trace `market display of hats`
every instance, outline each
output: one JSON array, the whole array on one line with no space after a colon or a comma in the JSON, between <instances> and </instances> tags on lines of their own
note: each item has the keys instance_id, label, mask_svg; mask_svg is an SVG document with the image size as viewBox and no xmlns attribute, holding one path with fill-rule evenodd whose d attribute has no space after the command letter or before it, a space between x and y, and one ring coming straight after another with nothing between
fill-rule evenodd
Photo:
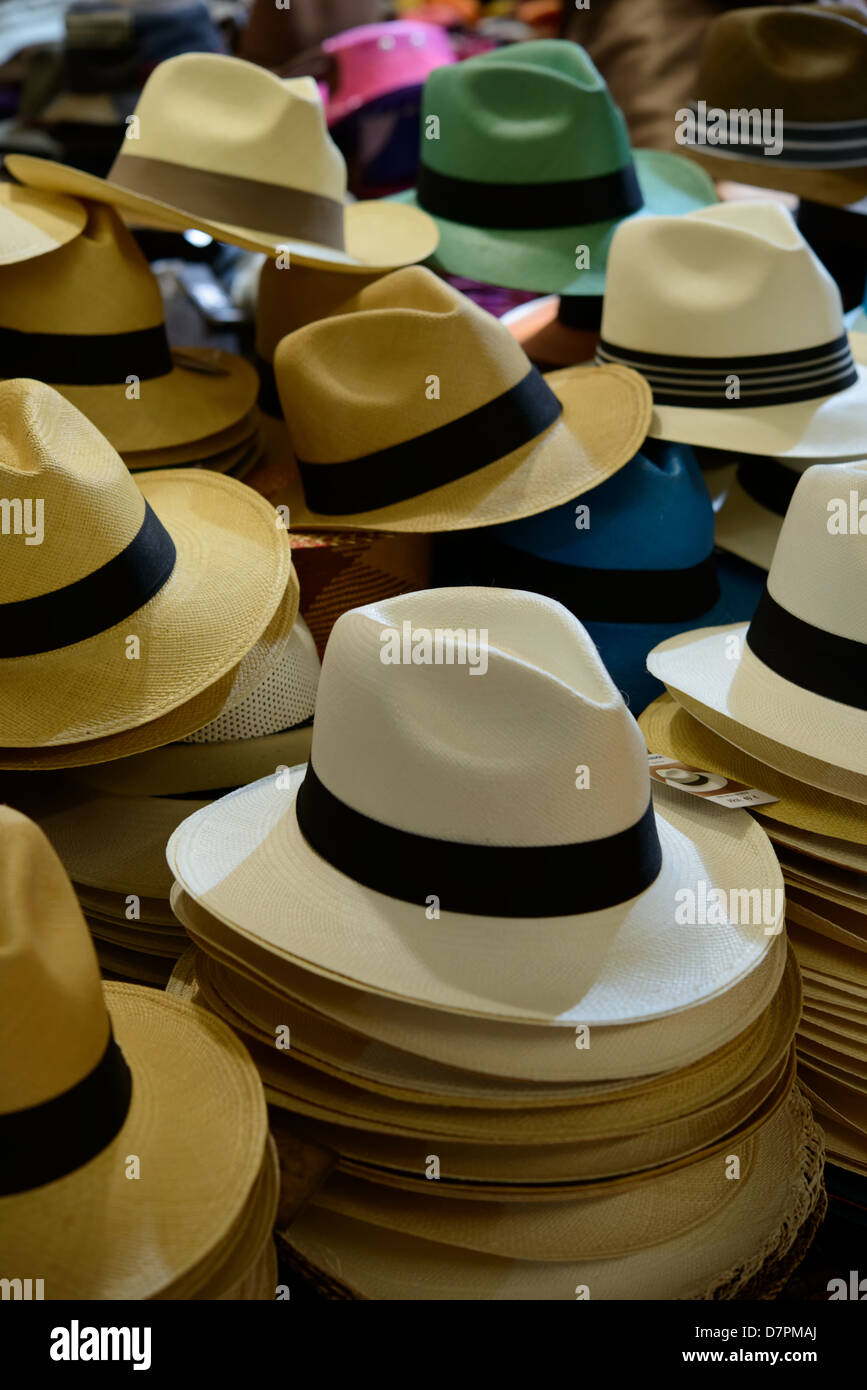
<instances>
[{"instance_id":1,"label":"market display of hats","mask_svg":"<svg viewBox=\"0 0 867 1390\"><path fill-rule=\"evenodd\" d=\"M719 15L708 28L695 87L693 139L683 141L690 153L713 177L787 191L813 201L839 206L851 205L867 195L867 117L863 100L867 75L867 15L859 7L815 4L737 8ZM740 117L736 130L731 130L731 112ZM772 116L770 129L762 113Z\"/></svg>"},{"instance_id":2,"label":"market display of hats","mask_svg":"<svg viewBox=\"0 0 867 1390\"><path fill-rule=\"evenodd\" d=\"M342 312L287 335L277 348L273 366L288 433L282 446L287 460L285 501L293 528L426 532L467 529L530 515L576 497L620 468L636 451L647 434L651 402L646 384L638 374L619 368L566 370L543 378L502 325L428 270L414 266L374 282L343 306Z\"/></svg>"},{"instance_id":3,"label":"market display of hats","mask_svg":"<svg viewBox=\"0 0 867 1390\"><path fill-rule=\"evenodd\" d=\"M111 445L69 401L41 381L19 380L0 383L0 490L31 531L20 528L5 539L0 556L0 601L3 613L0 694L0 766L63 766L71 745L73 761L95 762L156 746L194 731L221 712L227 698L243 699L245 675L240 666L260 639L275 640L292 625L298 603L287 535L266 500L237 481L205 470L165 469L132 477Z\"/></svg>"},{"instance_id":4,"label":"market display of hats","mask_svg":"<svg viewBox=\"0 0 867 1390\"><path fill-rule=\"evenodd\" d=\"M535 40L498 49L432 72L423 91L418 188L396 195L397 202L424 209L436 220L440 240L431 262L440 270L514 288L568 295L602 295L611 236L620 222L653 213L682 214L717 201L712 181L685 156L658 150L631 150L625 120L586 51L566 40Z\"/></svg>"},{"instance_id":5,"label":"market display of hats","mask_svg":"<svg viewBox=\"0 0 867 1390\"><path fill-rule=\"evenodd\" d=\"M277 1202L277 1180L261 1083L246 1051L226 1026L199 1010L145 988L101 982L90 938L64 870L41 831L19 813L0 806L3 853L0 863L0 933L3 959L0 1043L5 1055L0 1111L5 1140L0 1158L0 1219L6 1268L40 1271L46 1300L238 1297L238 1285L247 1286L246 1297L274 1297L263 1276L273 1267L272 1228ZM131 1153L137 1156L148 1181L130 1183L126 1170Z\"/></svg>"},{"instance_id":6,"label":"market display of hats","mask_svg":"<svg viewBox=\"0 0 867 1390\"><path fill-rule=\"evenodd\" d=\"M784 1114L799 1117L783 1155L787 1206L800 1193L790 1239L819 1198L814 1142L792 1090L791 1043L799 1012L800 983L781 931L782 892L767 921L659 933L660 920L674 921L674 887L708 875L713 883L763 883L772 898L780 875L765 835L743 814L729 811L725 837L687 808L653 806L643 741L584 630L562 606L534 594L456 588L410 595L343 615L332 632L323 667L310 762L280 788L266 778L194 813L172 835L167 858L177 881L171 902L196 945L197 997L247 1038L272 1103L299 1135L332 1151L362 1205L382 1190L378 1213L364 1212L371 1246L390 1191L426 1233L456 1252L475 1245L453 1222L450 1197L510 1205L487 1207L493 1252L550 1263L579 1257L626 1258L604 1297L651 1278L655 1249L674 1237L665 1202L696 1203L683 1227L703 1231L723 1202L724 1165L711 1156L763 1141ZM456 633L459 654L442 664L383 663L384 640L408 631ZM476 694L471 677L470 615L483 626L488 665ZM643 1206L650 1214L642 1231L606 1220L607 1208ZM572 767L585 750L596 770L584 799L575 797ZM311 1197L316 1220L347 1183L342 1176ZM439 1155L440 1181L426 1184L418 1143ZM731 1263L714 1252L702 1274L707 1287L721 1281ZM780 1212L774 1210L755 1250L778 1239ZM456 750L471 746L477 757L454 778ZM291 1031L291 1053L274 1051L281 1024ZM537 1203L548 1201L550 1219L536 1229ZM582 1025L591 1031L591 1047L575 1046ZM409 1290L422 1275L418 1264L409 1271ZM499 969L489 970L494 939Z\"/></svg>"},{"instance_id":7,"label":"market display of hats","mask_svg":"<svg viewBox=\"0 0 867 1390\"><path fill-rule=\"evenodd\" d=\"M755 811L774 843L787 887L787 927L804 975L805 1002L798 1037L799 1060L805 1067L804 1083L822 1124L829 1118L828 1149L835 1162L867 1174L867 1082L864 1065L867 1030L867 801L863 763L864 735L857 731L866 687L863 616L855 597L864 586L857 503L867 469L862 462L811 467L801 478L781 530L762 601L749 629L736 628L741 656L729 644L733 629L717 628L661 644L647 663L669 686L670 697L651 706L640 719L650 750L763 790L779 799ZM831 519L842 507L855 528L835 526ZM816 734L837 744L819 747ZM726 647L727 657L719 662L719 641Z\"/></svg>"},{"instance_id":8,"label":"market display of hats","mask_svg":"<svg viewBox=\"0 0 867 1390\"><path fill-rule=\"evenodd\" d=\"M867 454L867 374L856 361L844 327L838 287L798 231L790 213L778 203L762 200L724 203L676 218L639 218L617 228L611 249L597 361L630 366L644 373L654 393L654 412L649 432L654 438L782 458L842 459Z\"/></svg>"},{"instance_id":9,"label":"market display of hats","mask_svg":"<svg viewBox=\"0 0 867 1390\"><path fill-rule=\"evenodd\" d=\"M236 57L185 53L157 65L145 83L121 148L106 180L55 162L21 154L7 156L7 168L22 184L109 203L140 223L183 230L192 226L222 241L267 254L288 253L299 263L341 268L348 272L387 269L425 259L437 245L437 226L424 212L384 202L346 203L346 169L342 156L328 135L320 93L313 78L281 80L274 74Z\"/></svg>"},{"instance_id":10,"label":"market display of hats","mask_svg":"<svg viewBox=\"0 0 867 1390\"><path fill-rule=\"evenodd\" d=\"M752 616L764 586L764 576L752 568L719 561L714 554L714 517L711 500L692 449L648 440L629 464L580 499L521 521L439 541L434 576L440 583L480 583L539 592L562 602L586 627L611 676L635 715L664 688L646 669L648 651L673 633Z\"/></svg>"},{"instance_id":11,"label":"market display of hats","mask_svg":"<svg viewBox=\"0 0 867 1390\"><path fill-rule=\"evenodd\" d=\"M232 432L232 443L250 443L255 432L254 410L259 383L255 371L240 357L215 349L184 348L172 351L166 335L163 306L157 281L133 237L110 207L97 203L80 204L86 224L64 247L23 264L0 265L0 373L7 377L30 377L48 382L83 412L132 466L156 467L165 464L205 461ZM170 452L180 448L188 450L188 461ZM60 199L61 209L71 200Z\"/></svg>"}]
</instances>

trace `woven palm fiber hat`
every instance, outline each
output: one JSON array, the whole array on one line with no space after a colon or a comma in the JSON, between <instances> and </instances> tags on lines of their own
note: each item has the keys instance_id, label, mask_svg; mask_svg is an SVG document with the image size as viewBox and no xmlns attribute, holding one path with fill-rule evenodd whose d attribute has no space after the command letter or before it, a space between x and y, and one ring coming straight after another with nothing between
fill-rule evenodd
<instances>
[{"instance_id":1,"label":"woven palm fiber hat","mask_svg":"<svg viewBox=\"0 0 867 1390\"><path fill-rule=\"evenodd\" d=\"M778 459L745 455L739 458L733 455L735 469L716 515L715 538L717 546L768 572L782 523L801 473L815 461L799 459Z\"/></svg>"},{"instance_id":2,"label":"woven palm fiber hat","mask_svg":"<svg viewBox=\"0 0 867 1390\"><path fill-rule=\"evenodd\" d=\"M721 1205L705 1220L643 1250L610 1258L517 1259L445 1243L424 1237L309 1205L280 1236L310 1264L347 1284L362 1297L382 1299L474 1299L493 1300L558 1299L575 1301L577 1285L587 1285L592 1299L713 1298L737 1296L770 1258L779 1257L794 1245L798 1232L822 1198L822 1144L804 1099L794 1090L787 1104L765 1125L752 1145L750 1174L723 1189L725 1168L723 1155L705 1169L705 1181L717 1190ZM471 1217L464 1217L463 1241L471 1240ZM436 1224L437 1201L431 1199L431 1222ZM392 1226L402 1224L396 1203ZM558 1249L549 1230L547 1248ZM544 1240L544 1228L538 1228L536 1240Z\"/></svg>"},{"instance_id":3,"label":"woven palm fiber hat","mask_svg":"<svg viewBox=\"0 0 867 1390\"><path fill-rule=\"evenodd\" d=\"M0 266L0 374L9 378L28 377L48 381L89 418L120 453L184 445L236 425L254 407L259 383L254 370L238 356L212 349L183 349L174 358L168 344L159 285L133 237L110 207L90 202L87 224L80 235L56 252L21 265ZM129 378L139 379L138 397L129 399Z\"/></svg>"},{"instance_id":4,"label":"woven palm fiber hat","mask_svg":"<svg viewBox=\"0 0 867 1390\"><path fill-rule=\"evenodd\" d=\"M681 214L717 201L712 181L684 156L662 151L631 151L625 120L588 54L579 45L563 40L541 40L507 46L430 73L422 95L418 188L396 195L396 201L426 209L436 220L441 240L430 263L450 273L517 289L573 295L600 295L604 291L606 258L614 230L622 220L651 212ZM586 246L589 263L582 267L581 248Z\"/></svg>"},{"instance_id":5,"label":"woven palm fiber hat","mask_svg":"<svg viewBox=\"0 0 867 1390\"><path fill-rule=\"evenodd\" d=\"M0 1043L6 1061L0 1093L0 1221L6 1270L39 1270L47 1298L147 1299L184 1277L218 1251L246 1206L265 1159L267 1117L261 1085L248 1055L229 1029L199 1011L146 988L102 984L89 936L67 877L41 831L19 813L0 807L0 908L3 962ZM140 1157L141 1182L129 1182L125 1172L130 1153Z\"/></svg>"},{"instance_id":6,"label":"woven palm fiber hat","mask_svg":"<svg viewBox=\"0 0 867 1390\"><path fill-rule=\"evenodd\" d=\"M0 553L0 744L21 750L77 743L129 731L174 712L183 726L182 707L233 671L265 632L287 594L291 563L287 534L265 500L239 482L207 471L175 470L140 475L135 482L110 444L77 409L43 382L24 380L0 383L0 489L15 524ZM190 732L190 725L163 731L163 742ZM220 712L224 696L201 722Z\"/></svg>"},{"instance_id":7,"label":"woven palm fiber hat","mask_svg":"<svg viewBox=\"0 0 867 1390\"><path fill-rule=\"evenodd\" d=\"M644 1018L686 1009L730 987L760 964L772 936L749 924L674 930L674 889L699 878L717 885L779 885L779 868L765 834L745 816L719 838L690 808L653 815L644 741L582 626L557 602L523 592L472 588L425 591L345 613L333 628L322 667L309 769L294 769L282 786L267 778L197 812L174 833L167 850L169 865L185 892L235 931L312 970L379 993L483 1017L587 1021L583 1000L608 961L623 963L599 1001L595 1022ZM576 764L596 767L591 789L575 795ZM415 658L399 645L420 633ZM543 925L546 949L537 950Z\"/></svg>"},{"instance_id":8,"label":"woven palm fiber hat","mask_svg":"<svg viewBox=\"0 0 867 1390\"><path fill-rule=\"evenodd\" d=\"M110 203L134 221L181 230L194 226L220 240L269 255L284 251L300 263L340 268L350 273L392 268L426 258L436 248L436 223L421 211L377 200L346 205L346 165L327 129L322 99L312 77L282 80L265 69L237 58L205 53L187 53L158 64L145 83L119 152L106 180L55 162L24 155L8 155L7 167L16 179L29 186Z\"/></svg>"},{"instance_id":9,"label":"woven palm fiber hat","mask_svg":"<svg viewBox=\"0 0 867 1390\"><path fill-rule=\"evenodd\" d=\"M867 551L860 525L867 531L867 462L814 466L801 477L782 528L765 589L752 623L694 631L668 639L650 653L647 666L680 701L682 691L702 722L752 755L754 739L742 739L740 729L773 745L761 759L782 772L834 793L842 779L854 800L867 801L867 611L862 601L867 581Z\"/></svg>"},{"instance_id":10,"label":"woven palm fiber hat","mask_svg":"<svg viewBox=\"0 0 867 1390\"><path fill-rule=\"evenodd\" d=\"M5 182L0 185L0 266L18 265L33 258L39 258L64 246L78 236L85 226L87 214L83 205L76 200L20 187Z\"/></svg>"},{"instance_id":11,"label":"woven palm fiber hat","mask_svg":"<svg viewBox=\"0 0 867 1390\"><path fill-rule=\"evenodd\" d=\"M729 202L677 218L646 218L620 226L612 243L597 360L630 366L644 373L655 395L650 435L671 441L780 458L843 459L867 454L867 373L855 361L843 324L840 293L834 281L799 232L790 213L777 202Z\"/></svg>"},{"instance_id":12,"label":"woven palm fiber hat","mask_svg":"<svg viewBox=\"0 0 867 1390\"><path fill-rule=\"evenodd\" d=\"M651 408L645 382L634 372L587 367L541 377L505 327L431 272L416 266L377 281L344 305L343 312L290 334L278 345L273 365L297 470L286 491L292 527L425 532L469 528L530 515L577 496L625 465L646 436Z\"/></svg>"},{"instance_id":13,"label":"woven palm fiber hat","mask_svg":"<svg viewBox=\"0 0 867 1390\"><path fill-rule=\"evenodd\" d=\"M845 207L867 195L867 14L831 5L738 8L719 16L707 31L694 91L704 108L693 102L698 142L687 146L689 152L713 177L787 191L817 202ZM777 121L770 133L782 141L782 148L770 153L762 143L761 112L768 109ZM737 112L741 119L735 132L727 121L720 131L712 111Z\"/></svg>"}]
</instances>

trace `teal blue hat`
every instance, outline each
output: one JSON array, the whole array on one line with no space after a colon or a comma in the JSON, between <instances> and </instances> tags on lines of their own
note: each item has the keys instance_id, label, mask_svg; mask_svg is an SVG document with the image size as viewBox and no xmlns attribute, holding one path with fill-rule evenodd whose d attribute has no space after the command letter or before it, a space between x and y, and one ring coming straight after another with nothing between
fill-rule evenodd
<instances>
[{"instance_id":1,"label":"teal blue hat","mask_svg":"<svg viewBox=\"0 0 867 1390\"><path fill-rule=\"evenodd\" d=\"M438 584L484 584L535 591L559 600L582 621L635 715L665 688L646 669L646 655L661 641L683 631L751 619L767 577L756 567L714 552L714 514L707 488L692 447L648 439L635 457L610 478L575 501L522 520L438 540L433 581Z\"/></svg>"},{"instance_id":2,"label":"teal blue hat","mask_svg":"<svg viewBox=\"0 0 867 1390\"><path fill-rule=\"evenodd\" d=\"M420 163L417 188L395 196L425 209L437 221L441 241L429 264L449 273L511 288L570 295L602 295L610 240L623 219L649 213L684 214L717 201L713 181L692 160L671 152L631 150L625 119L589 56L580 46L566 40L540 40L509 46L430 73L422 97Z\"/></svg>"}]
</instances>

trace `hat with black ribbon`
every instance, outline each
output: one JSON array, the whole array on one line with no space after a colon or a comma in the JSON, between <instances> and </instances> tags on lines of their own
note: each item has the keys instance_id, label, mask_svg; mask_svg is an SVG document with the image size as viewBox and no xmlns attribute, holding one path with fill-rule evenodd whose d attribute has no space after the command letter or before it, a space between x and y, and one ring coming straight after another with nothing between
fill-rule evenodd
<instances>
[{"instance_id":1,"label":"hat with black ribbon","mask_svg":"<svg viewBox=\"0 0 867 1390\"><path fill-rule=\"evenodd\" d=\"M513 288L573 295L600 295L604 289L606 257L613 229L621 220L649 212L684 213L717 200L712 181L685 157L670 152L631 150L625 119L589 56L578 44L563 40L534 40L498 49L431 73L423 91L417 188L395 198L427 211L437 222L441 239L430 263L450 273Z\"/></svg>"},{"instance_id":2,"label":"hat with black ribbon","mask_svg":"<svg viewBox=\"0 0 867 1390\"><path fill-rule=\"evenodd\" d=\"M222 1022L157 990L101 982L89 934L68 878L41 830L18 812L0 806L0 949L4 965L0 977L0 1210L5 1276L40 1278L45 1299L148 1299L169 1291L199 1267L199 1284L206 1283L230 1237L236 1242L265 1159L268 1120L261 1083L245 1048Z\"/></svg>"},{"instance_id":3,"label":"hat with black ribbon","mask_svg":"<svg viewBox=\"0 0 867 1390\"><path fill-rule=\"evenodd\" d=\"M862 355L860 336L847 337L838 287L797 229L790 213L775 201L724 203L677 218L649 218L622 225L615 234L610 255L597 362L627 365L644 374L655 397L651 436L705 447L784 458L852 458L867 452L867 373L855 358Z\"/></svg>"},{"instance_id":4,"label":"hat with black ribbon","mask_svg":"<svg viewBox=\"0 0 867 1390\"><path fill-rule=\"evenodd\" d=\"M715 535L717 546L765 570L769 570L782 524L802 472L811 465L812 460L788 460L745 455L731 455L735 469L716 516Z\"/></svg>"},{"instance_id":5,"label":"hat with black ribbon","mask_svg":"<svg viewBox=\"0 0 867 1390\"><path fill-rule=\"evenodd\" d=\"M649 670L679 697L682 692L705 724L750 752L742 733L774 741L765 761L785 772L831 790L834 769L853 774L862 786L856 800L867 800L867 612L863 600L867 578L867 462L848 462L809 467L799 480L781 528L766 586L751 624L691 632L663 643L649 655Z\"/></svg>"},{"instance_id":6,"label":"hat with black ribbon","mask_svg":"<svg viewBox=\"0 0 867 1390\"><path fill-rule=\"evenodd\" d=\"M293 527L428 532L468 528L531 515L581 494L620 468L638 449L648 430L650 398L639 374L620 368L574 368L541 376L505 327L427 269L413 266L378 280L342 306L338 314L302 328L281 340L274 357L275 376L289 437L271 436L271 453L294 454L296 469L290 482L288 500Z\"/></svg>"}]
</instances>

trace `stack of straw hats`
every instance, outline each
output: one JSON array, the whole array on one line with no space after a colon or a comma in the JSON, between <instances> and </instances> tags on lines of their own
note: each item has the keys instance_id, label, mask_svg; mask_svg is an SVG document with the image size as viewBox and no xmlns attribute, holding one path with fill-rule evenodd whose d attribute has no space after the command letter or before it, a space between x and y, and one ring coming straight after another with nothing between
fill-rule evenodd
<instances>
[{"instance_id":1,"label":"stack of straw hats","mask_svg":"<svg viewBox=\"0 0 867 1390\"><path fill-rule=\"evenodd\" d=\"M752 623L700 630L665 641L650 654L648 666L670 693L647 710L641 722L650 750L765 791L778 799L755 811L775 845L787 886L787 928L804 975L805 1005L798 1033L799 1070L821 1120L834 1162L867 1174L867 746L865 712L867 633L864 608L867 463L846 462L811 467L800 479L781 530L764 593Z\"/></svg>"},{"instance_id":2,"label":"stack of straw hats","mask_svg":"<svg viewBox=\"0 0 867 1390\"><path fill-rule=\"evenodd\" d=\"M583 628L563 607L536 594L457 588L409 595L344 614L334 627L323 662L310 764L285 779L267 777L193 813L168 842L174 908L195 943L196 997L246 1038L274 1106L297 1138L332 1157L332 1174L283 1234L294 1259L363 1298L575 1298L579 1285L597 1297L729 1297L778 1288L822 1211L821 1145L793 1079L793 1038L801 1001L798 973L782 932L782 880L768 837L744 814L671 803L653 808L644 742ZM678 893L757 887L771 907L761 921L676 926ZM482 627L459 630L471 611ZM452 653L436 659L437 639Z\"/></svg>"},{"instance_id":3,"label":"stack of straw hats","mask_svg":"<svg viewBox=\"0 0 867 1390\"><path fill-rule=\"evenodd\" d=\"M0 806L0 944L4 966L0 981L0 1123L4 1140L0 1154L0 1221L6 1270L39 1271L46 1299L272 1300L277 1280L272 1229L277 1209L278 1175L261 1083L246 1050L222 1022L152 989L101 981L90 938L68 879L41 830L17 812Z\"/></svg>"}]
</instances>

